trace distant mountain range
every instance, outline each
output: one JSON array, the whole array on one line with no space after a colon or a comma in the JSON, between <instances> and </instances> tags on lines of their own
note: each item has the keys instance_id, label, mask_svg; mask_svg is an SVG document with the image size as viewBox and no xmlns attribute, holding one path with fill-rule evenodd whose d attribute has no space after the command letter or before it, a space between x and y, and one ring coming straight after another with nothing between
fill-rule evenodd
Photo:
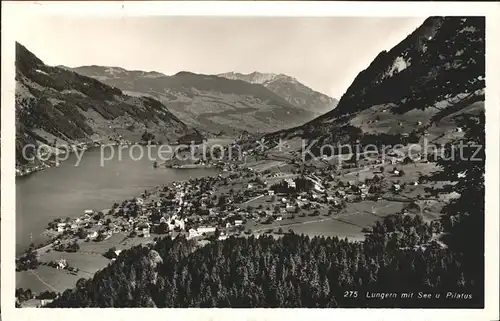
<instances>
[{"instance_id":1,"label":"distant mountain range","mask_svg":"<svg viewBox=\"0 0 500 321\"><path fill-rule=\"evenodd\" d=\"M231 134L244 131L255 133L260 132L271 132L300 125L335 107L336 100L306 87L293 78L285 75L278 75L254 73L247 76L233 73L218 75L205 75L186 72L180 72L172 76L168 76L157 72L129 71L122 68L99 66L84 66L70 69L83 75L94 78L104 83L122 90L129 94L139 96L147 95L159 100L168 107L171 112L188 125L205 132Z\"/></svg>"},{"instance_id":2,"label":"distant mountain range","mask_svg":"<svg viewBox=\"0 0 500 321\"><path fill-rule=\"evenodd\" d=\"M120 137L138 142L145 131L155 134L157 139L165 141L175 140L194 131L175 116L159 101L149 97L135 97L124 94L121 90L104 84L95 79L61 68L48 66L21 44L16 43L16 89L15 96L16 118L16 148L18 164L27 163L22 154L22 148L28 144L38 145L43 142L50 145L61 144L67 145L95 140L108 141Z\"/></svg>"},{"instance_id":3,"label":"distant mountain range","mask_svg":"<svg viewBox=\"0 0 500 321\"><path fill-rule=\"evenodd\" d=\"M316 91L304 85L294 78L283 74L263 73L255 72L248 74L231 72L220 74L218 75L229 79L240 80L255 84L260 84L264 86L284 98L290 103L307 111L313 112L319 116L334 109L338 103L338 100Z\"/></svg>"},{"instance_id":4,"label":"distant mountain range","mask_svg":"<svg viewBox=\"0 0 500 321\"><path fill-rule=\"evenodd\" d=\"M396 138L401 135L415 134L418 136L427 135L428 139L437 142L447 142L460 135L456 119L467 114L476 114L484 110L485 67L485 32L484 19L480 17L430 17L412 33L390 50L381 52L366 69L360 72L339 102L337 107L329 112L303 125L268 135L268 139L303 137L325 143L339 143L361 139L383 142L382 136Z\"/></svg>"}]
</instances>

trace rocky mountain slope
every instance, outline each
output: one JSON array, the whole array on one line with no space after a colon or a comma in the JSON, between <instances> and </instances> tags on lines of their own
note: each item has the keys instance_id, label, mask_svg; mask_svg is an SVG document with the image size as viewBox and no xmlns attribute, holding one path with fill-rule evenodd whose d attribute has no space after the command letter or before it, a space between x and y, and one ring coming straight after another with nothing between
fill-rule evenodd
<instances>
[{"instance_id":1,"label":"rocky mountain slope","mask_svg":"<svg viewBox=\"0 0 500 321\"><path fill-rule=\"evenodd\" d=\"M251 83L262 85L284 98L289 102L294 105L305 110L313 112L319 116L332 110L338 104L337 100L319 92L315 91L301 83L295 78L283 74L263 73L255 72L248 74L231 72L227 73L221 74L218 75L229 79L242 80Z\"/></svg>"},{"instance_id":2,"label":"rocky mountain slope","mask_svg":"<svg viewBox=\"0 0 500 321\"><path fill-rule=\"evenodd\" d=\"M126 95L119 89L104 84L99 81L59 67L48 66L22 45L16 42L16 89L15 96L16 118L16 142L17 160L19 164L27 163L22 154L22 148L28 144L37 145L42 142L48 144L72 144L94 140L106 141L121 136L125 139L138 141L145 131L155 134L158 140L169 141L192 132L189 128L157 100L147 97L135 97Z\"/></svg>"},{"instance_id":3,"label":"rocky mountain slope","mask_svg":"<svg viewBox=\"0 0 500 321\"><path fill-rule=\"evenodd\" d=\"M187 124L207 133L218 134L233 134L245 131L250 132L270 132L299 125L316 117L315 113L297 107L270 90L259 84L252 84L238 80L232 80L222 77L182 72L169 76L155 72L129 71L121 68L96 66L84 66L71 69L81 74L94 78L109 85L119 88L132 95L153 97L161 101L180 119Z\"/></svg>"},{"instance_id":4,"label":"rocky mountain slope","mask_svg":"<svg viewBox=\"0 0 500 321\"><path fill-rule=\"evenodd\" d=\"M388 52L381 52L367 68L359 73L334 110L302 126L267 136L271 141L280 137L304 137L326 143L344 143L362 138L380 141L382 136L396 138L402 135L427 136L429 140L447 140L455 138L458 131L456 119L466 114L476 114L484 109L485 67L485 23L483 17L430 17L417 29Z\"/></svg>"}]
</instances>

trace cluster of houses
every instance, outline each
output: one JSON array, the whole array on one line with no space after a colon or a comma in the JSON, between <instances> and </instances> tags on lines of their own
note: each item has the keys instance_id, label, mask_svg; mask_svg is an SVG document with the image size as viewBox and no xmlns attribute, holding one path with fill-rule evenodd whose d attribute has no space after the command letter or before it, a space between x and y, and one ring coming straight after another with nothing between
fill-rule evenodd
<instances>
[{"instance_id":1,"label":"cluster of houses","mask_svg":"<svg viewBox=\"0 0 500 321\"><path fill-rule=\"evenodd\" d=\"M161 227L161 233L177 232L186 234L188 238L204 237L218 232L219 238L223 239L233 232L241 232L247 220L281 221L288 214L295 214L301 209L318 209L325 205L339 207L345 203L367 199L372 182L351 181L346 184L340 184L332 173L325 175L317 171L304 173L300 178L310 182L308 191L301 190L292 194L275 190L270 182L280 178L278 174L256 172L248 169L247 173L241 172L234 175L222 174L218 176L173 183L171 187L165 187L157 199L146 200L150 195L124 202L119 209L118 203L112 210L116 215L105 220L105 216L90 210L85 211L84 216L64 222L59 222L53 227L57 232L75 235L83 230L87 233L84 238L97 241L104 240L119 232L130 232L143 237L150 237L152 232ZM248 178L248 182L243 179L245 189L224 193L224 197L215 195L219 185L230 185L232 179ZM282 176L281 183L295 190L299 182L295 175ZM267 196L267 201L256 208L245 205L248 200ZM393 184L392 188L395 192L401 189L401 185ZM391 174L398 175L400 171L394 170ZM221 198L224 198L223 205L219 204ZM128 214L131 207L134 215Z\"/></svg>"},{"instance_id":2,"label":"cluster of houses","mask_svg":"<svg viewBox=\"0 0 500 321\"><path fill-rule=\"evenodd\" d=\"M51 167L52 166L48 163L42 163L38 165L24 166L20 166L16 167L16 177L20 177L28 175L34 172L40 171Z\"/></svg>"}]
</instances>

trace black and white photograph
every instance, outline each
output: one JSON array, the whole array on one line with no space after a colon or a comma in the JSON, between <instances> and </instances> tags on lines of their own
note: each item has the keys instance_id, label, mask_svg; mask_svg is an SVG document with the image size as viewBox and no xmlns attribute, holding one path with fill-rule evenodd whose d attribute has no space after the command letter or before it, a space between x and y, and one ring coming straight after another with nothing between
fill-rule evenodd
<instances>
[{"instance_id":1,"label":"black and white photograph","mask_svg":"<svg viewBox=\"0 0 500 321\"><path fill-rule=\"evenodd\" d=\"M492 99L485 48L495 41L486 30L492 18L464 10L459 14L356 15L292 16L251 15L95 14L32 13L23 28L10 32L11 74L2 76L2 309L12 316L25 311L74 311L78 308L164 308L243 309L265 308L271 311L306 309L339 310L410 308L467 311L481 320L498 320L498 109ZM4 78L10 77L12 100L5 104Z\"/></svg>"}]
</instances>

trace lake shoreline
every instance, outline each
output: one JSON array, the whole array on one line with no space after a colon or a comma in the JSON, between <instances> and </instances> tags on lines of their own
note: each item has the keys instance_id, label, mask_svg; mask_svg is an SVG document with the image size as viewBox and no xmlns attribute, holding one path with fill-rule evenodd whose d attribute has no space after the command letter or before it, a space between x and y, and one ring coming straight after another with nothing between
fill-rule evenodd
<instances>
[{"instance_id":1,"label":"lake shoreline","mask_svg":"<svg viewBox=\"0 0 500 321\"><path fill-rule=\"evenodd\" d=\"M47 222L59 217L78 217L86 208L109 208L112 201L121 201L138 195L146 189L148 190L157 186L176 181L181 181L204 176L210 176L221 171L214 167L199 167L174 169L162 168L153 168L153 164L148 158L136 159L131 158L128 153L124 153L121 159L116 158L106 162L106 166L101 166L99 148L89 148L85 153L78 167L72 166L78 162L77 155L72 155L57 168L49 171L43 170L38 171L36 175L16 176L16 254L20 255L28 248L30 243L44 244L48 241L44 233ZM99 194L98 190L105 191Z\"/></svg>"}]
</instances>

